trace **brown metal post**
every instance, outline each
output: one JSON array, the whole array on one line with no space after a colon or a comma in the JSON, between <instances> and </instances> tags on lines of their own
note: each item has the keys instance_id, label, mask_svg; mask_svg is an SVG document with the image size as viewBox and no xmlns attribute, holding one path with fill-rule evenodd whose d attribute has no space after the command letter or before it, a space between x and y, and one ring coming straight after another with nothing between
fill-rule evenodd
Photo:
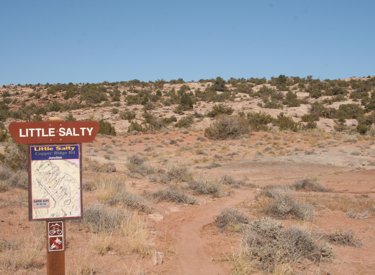
<instances>
[{"instance_id":1,"label":"brown metal post","mask_svg":"<svg viewBox=\"0 0 375 275\"><path fill-rule=\"evenodd\" d=\"M59 251L55 251L51 250L51 242L50 240L51 236L50 232L49 223L51 223L51 221L46 221L47 227L47 275L65 275L65 222L63 221L58 221L63 223L63 231L62 233L63 237L63 245L62 247L63 249Z\"/></svg>"}]
</instances>

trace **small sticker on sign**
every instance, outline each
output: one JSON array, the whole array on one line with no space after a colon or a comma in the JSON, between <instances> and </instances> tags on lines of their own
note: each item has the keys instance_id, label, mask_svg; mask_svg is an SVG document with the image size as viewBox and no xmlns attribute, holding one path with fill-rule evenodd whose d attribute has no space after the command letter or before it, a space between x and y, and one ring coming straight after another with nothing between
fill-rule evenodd
<instances>
[{"instance_id":1,"label":"small sticker on sign","mask_svg":"<svg viewBox=\"0 0 375 275\"><path fill-rule=\"evenodd\" d=\"M33 202L33 207L34 209L43 208L48 208L50 207L50 203L49 199L34 199Z\"/></svg>"},{"instance_id":2,"label":"small sticker on sign","mask_svg":"<svg viewBox=\"0 0 375 275\"><path fill-rule=\"evenodd\" d=\"M64 250L64 231L63 222L61 221L55 221L53 222L48 222L48 250L49 252L62 251Z\"/></svg>"}]
</instances>

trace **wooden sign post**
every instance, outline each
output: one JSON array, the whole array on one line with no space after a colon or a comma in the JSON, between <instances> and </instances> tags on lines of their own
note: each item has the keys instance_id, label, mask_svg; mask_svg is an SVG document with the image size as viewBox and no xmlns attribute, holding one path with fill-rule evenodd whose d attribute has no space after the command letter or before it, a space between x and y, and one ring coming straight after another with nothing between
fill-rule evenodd
<instances>
[{"instance_id":1,"label":"wooden sign post","mask_svg":"<svg viewBox=\"0 0 375 275\"><path fill-rule=\"evenodd\" d=\"M9 126L10 134L16 143L29 145L29 221L36 221L45 220L47 235L47 275L65 275L65 241L66 235L65 220L82 218L82 142L92 142L99 130L98 122L89 121L75 122L53 121L45 122L12 122Z\"/></svg>"}]
</instances>

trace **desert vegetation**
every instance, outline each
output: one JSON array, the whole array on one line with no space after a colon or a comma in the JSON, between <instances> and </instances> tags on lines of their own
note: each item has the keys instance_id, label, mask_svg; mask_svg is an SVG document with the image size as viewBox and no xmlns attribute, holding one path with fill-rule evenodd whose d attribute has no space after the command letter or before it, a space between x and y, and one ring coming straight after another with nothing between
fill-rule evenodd
<instances>
[{"instance_id":1,"label":"desert vegetation","mask_svg":"<svg viewBox=\"0 0 375 275\"><path fill-rule=\"evenodd\" d=\"M11 121L40 121L54 115L70 121L95 120L100 123L100 132L95 142L83 145L83 198L84 214L81 220L67 221L69 274L119 274L127 268L130 274L175 274L176 268L184 274L201 274L193 267L204 267L205 274L317 274L364 273L375 269L374 262L361 260L370 257L375 250L373 229L375 214L375 199L372 193L375 164L374 143L375 125L375 77L327 80L281 76L270 78L228 79L218 78L187 82L182 79L148 82L134 80L123 82L88 84L72 84L5 85L0 90L0 274L41 274L45 267L45 223L27 221L28 181L27 146L14 145L7 130ZM26 237L28 241L25 250L21 250Z\"/></svg>"}]
</instances>

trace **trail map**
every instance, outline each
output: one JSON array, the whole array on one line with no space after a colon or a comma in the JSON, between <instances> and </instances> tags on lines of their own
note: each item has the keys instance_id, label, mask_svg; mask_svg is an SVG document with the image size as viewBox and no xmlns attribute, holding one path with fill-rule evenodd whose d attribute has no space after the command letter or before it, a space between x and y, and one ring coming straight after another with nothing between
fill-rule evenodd
<instances>
[{"instance_id":1,"label":"trail map","mask_svg":"<svg viewBox=\"0 0 375 275\"><path fill-rule=\"evenodd\" d=\"M31 166L31 218L36 220L45 219L79 217L81 216L81 202L80 149L78 144L52 145L30 146Z\"/></svg>"}]
</instances>

